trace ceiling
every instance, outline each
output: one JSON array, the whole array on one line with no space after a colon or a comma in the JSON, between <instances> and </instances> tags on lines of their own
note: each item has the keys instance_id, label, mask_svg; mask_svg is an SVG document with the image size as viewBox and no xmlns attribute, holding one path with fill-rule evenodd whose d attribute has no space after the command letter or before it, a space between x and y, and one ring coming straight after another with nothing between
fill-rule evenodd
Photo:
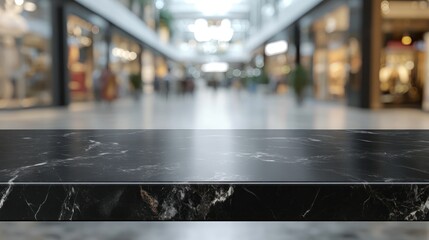
<instances>
[{"instance_id":1,"label":"ceiling","mask_svg":"<svg viewBox=\"0 0 429 240\"><path fill-rule=\"evenodd\" d=\"M165 0L165 9L172 15L174 20L172 26L173 36L171 40L171 44L187 54L224 55L231 51L241 51L244 42L249 35L249 31L251 26L252 9L252 0ZM253 1L255 3L260 0Z\"/></svg>"},{"instance_id":2,"label":"ceiling","mask_svg":"<svg viewBox=\"0 0 429 240\"><path fill-rule=\"evenodd\" d=\"M305 6L315 7L313 6L322 0L307 0L303 2L298 0L157 0L158 5L163 9L167 10L171 14L173 21L171 25L173 34L170 44L180 51L182 57L186 59L198 60L200 62L212 61L218 59L228 61L232 61L243 62L248 60L253 50L274 35L282 30L297 17L296 13L303 13L309 9ZM289 22L284 20L289 18Z\"/></svg>"}]
</instances>

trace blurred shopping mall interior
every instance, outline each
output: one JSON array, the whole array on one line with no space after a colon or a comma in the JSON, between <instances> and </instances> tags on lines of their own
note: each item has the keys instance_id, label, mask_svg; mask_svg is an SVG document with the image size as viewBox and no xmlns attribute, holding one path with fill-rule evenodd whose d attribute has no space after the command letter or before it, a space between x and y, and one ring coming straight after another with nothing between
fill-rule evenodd
<instances>
[{"instance_id":1,"label":"blurred shopping mall interior","mask_svg":"<svg viewBox=\"0 0 429 240\"><path fill-rule=\"evenodd\" d=\"M0 0L0 129L286 129L429 129L429 0ZM18 235L22 239L86 239L137 239L144 234L161 239L174 239L178 232L182 239L201 239L199 233L209 239L263 239L270 235L274 239L407 239L429 239L428 224L411 225L396 223L361 223L357 224L317 223L233 223L193 223L178 225L96 223L78 223L73 225L24 223L0 224L0 239ZM12 188L16 175L2 193L1 207ZM36 217L48 195L37 209L27 202ZM28 171L47 162L20 168ZM421 207L427 215L429 201ZM96 238L93 231L101 233ZM411 170L424 168L419 165Z\"/></svg>"},{"instance_id":2,"label":"blurred shopping mall interior","mask_svg":"<svg viewBox=\"0 0 429 240\"><path fill-rule=\"evenodd\" d=\"M147 128L151 129L178 128L237 128L248 129L298 128L335 129L366 128L382 129L405 128L429 128L429 18L429 0L305 0L100 0L0 0L0 129L41 128Z\"/></svg>"}]
</instances>

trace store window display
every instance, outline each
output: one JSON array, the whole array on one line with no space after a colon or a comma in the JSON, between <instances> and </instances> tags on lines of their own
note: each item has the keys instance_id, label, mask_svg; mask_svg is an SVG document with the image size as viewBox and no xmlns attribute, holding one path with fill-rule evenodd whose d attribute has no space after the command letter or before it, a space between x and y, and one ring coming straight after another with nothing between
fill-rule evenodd
<instances>
[{"instance_id":1,"label":"store window display","mask_svg":"<svg viewBox=\"0 0 429 240\"><path fill-rule=\"evenodd\" d=\"M411 1L382 1L381 6L382 24L384 44L381 59L381 65L379 81L380 91L382 93L381 102L386 106L403 106L418 107L422 105L424 95L426 68L426 62L428 51L425 47L425 41L424 36L429 30L429 4L417 4Z\"/></svg>"},{"instance_id":2,"label":"store window display","mask_svg":"<svg viewBox=\"0 0 429 240\"><path fill-rule=\"evenodd\" d=\"M133 93L142 91L141 59L141 48L139 44L135 41L117 32L112 35L112 38L110 64L112 70L116 77L118 84L118 97L126 97Z\"/></svg>"},{"instance_id":3,"label":"store window display","mask_svg":"<svg viewBox=\"0 0 429 240\"><path fill-rule=\"evenodd\" d=\"M16 0L0 0L0 108L18 108L48 105L52 104L52 90L51 85L52 81L51 62L51 44L50 40L52 35L51 25L50 0L14 1Z\"/></svg>"},{"instance_id":4,"label":"store window display","mask_svg":"<svg viewBox=\"0 0 429 240\"><path fill-rule=\"evenodd\" d=\"M312 32L315 49L313 59L313 64L314 68L313 77L316 98L325 100L336 99L344 99L346 92L345 90L349 75L349 54L350 50L349 43L349 38L350 10L348 6L343 5L315 21L312 26Z\"/></svg>"},{"instance_id":5,"label":"store window display","mask_svg":"<svg viewBox=\"0 0 429 240\"><path fill-rule=\"evenodd\" d=\"M104 30L107 24L100 19L98 20L99 24L95 24L75 15L69 15L67 23L68 33L68 38L69 54L68 65L70 73L70 78L69 87L71 94L71 100L74 102L85 101L89 101L100 98L101 87L99 81L102 70L106 67L107 61L107 43L106 43ZM98 19L94 15L92 19Z\"/></svg>"}]
</instances>

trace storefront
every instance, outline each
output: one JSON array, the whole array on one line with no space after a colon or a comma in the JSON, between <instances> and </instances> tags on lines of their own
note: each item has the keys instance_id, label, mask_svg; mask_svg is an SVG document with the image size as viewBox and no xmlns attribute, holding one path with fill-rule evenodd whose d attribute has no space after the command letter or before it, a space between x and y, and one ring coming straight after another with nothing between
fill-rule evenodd
<instances>
[{"instance_id":1,"label":"storefront","mask_svg":"<svg viewBox=\"0 0 429 240\"><path fill-rule=\"evenodd\" d=\"M103 79L102 78L103 72L109 69L114 77L115 98L126 98L141 93L143 85L142 72L143 57L141 43L130 36L125 32L109 23L102 18L76 5L72 4L67 7L68 58L69 88L69 97L72 102L102 100Z\"/></svg>"},{"instance_id":2,"label":"storefront","mask_svg":"<svg viewBox=\"0 0 429 240\"><path fill-rule=\"evenodd\" d=\"M312 24L312 32L314 39L315 48L313 61L314 73L313 71L314 87L314 91L316 99L328 100L345 99L345 91L346 83L348 80L348 66L349 60L348 56L349 50L348 42L349 38L349 29L350 19L349 8L346 4L341 6L337 7L329 13L318 19Z\"/></svg>"},{"instance_id":3,"label":"storefront","mask_svg":"<svg viewBox=\"0 0 429 240\"><path fill-rule=\"evenodd\" d=\"M167 60L149 47L143 49L143 43L117 27L105 18L98 15L95 10L80 1L24 0L0 0L0 109L14 109L47 106L66 106L74 102L84 102L102 99L102 73L109 68L112 72L117 83L118 97L129 97L143 92L143 88L148 92L153 92L156 77L163 78L168 72ZM144 21L152 30L158 29L161 17L154 1L126 0L122 1L132 12ZM165 32L163 41L168 41L169 36Z\"/></svg>"},{"instance_id":4,"label":"storefront","mask_svg":"<svg viewBox=\"0 0 429 240\"><path fill-rule=\"evenodd\" d=\"M255 59L255 66L260 69L257 73L262 72L265 74L270 73L266 77L272 92L279 94L287 93L290 81L289 77L297 62L297 48L295 36L295 24L280 33L270 40L265 46L265 48L259 56L264 59L264 64L259 63L258 59Z\"/></svg>"},{"instance_id":5,"label":"storefront","mask_svg":"<svg viewBox=\"0 0 429 240\"><path fill-rule=\"evenodd\" d=\"M70 100L73 102L99 100L101 92L100 80L101 72L106 68L108 60L108 45L106 35L108 24L101 18L93 14L89 13L70 7L67 18L68 48L68 58L69 82L68 86L70 91Z\"/></svg>"},{"instance_id":6,"label":"storefront","mask_svg":"<svg viewBox=\"0 0 429 240\"><path fill-rule=\"evenodd\" d=\"M128 97L134 92L142 90L142 79L141 68L142 70L141 53L142 51L139 43L129 37L124 33L117 29L114 29L112 36L112 40L110 48L110 55L111 53L110 61L111 71L115 74L118 85L118 97L123 98Z\"/></svg>"},{"instance_id":7,"label":"storefront","mask_svg":"<svg viewBox=\"0 0 429 240\"><path fill-rule=\"evenodd\" d=\"M24 108L38 106L45 106L53 104L53 90L52 83L53 79L52 68L52 41L52 29L51 0L16 1L0 0L0 109L15 108Z\"/></svg>"},{"instance_id":8,"label":"storefront","mask_svg":"<svg viewBox=\"0 0 429 240\"><path fill-rule=\"evenodd\" d=\"M370 1L350 0L341 1L327 0L319 5L299 20L300 30L299 42L300 56L299 62L309 71L314 88L314 98L325 100L345 100L348 105L365 108L398 107L418 107L429 108L427 86L429 77L427 41L425 37L429 31L429 2L425 1L385 0L374 0Z\"/></svg>"},{"instance_id":9,"label":"storefront","mask_svg":"<svg viewBox=\"0 0 429 240\"><path fill-rule=\"evenodd\" d=\"M417 107L421 107L425 93L425 88L427 73L428 57L429 53L426 47L425 36L429 31L429 3L426 1L382 1L381 6L383 43L381 57L381 64L379 82L381 97L380 101L384 106L395 107L401 106Z\"/></svg>"},{"instance_id":10,"label":"storefront","mask_svg":"<svg viewBox=\"0 0 429 240\"><path fill-rule=\"evenodd\" d=\"M310 11L298 21L299 27L298 45L299 55L298 62L308 71L313 88L313 96L317 99L345 103L350 106L364 108L377 108L378 93L374 78L378 78L379 63L376 57L377 53L376 25L378 24L376 17L377 1L346 0L342 1L326 0Z\"/></svg>"},{"instance_id":11,"label":"storefront","mask_svg":"<svg viewBox=\"0 0 429 240\"><path fill-rule=\"evenodd\" d=\"M309 17L305 18L301 21L301 59L303 66L307 68L312 80L314 98L322 100L339 100L341 101L346 99L346 85L349 80L349 72L350 60L349 56L350 50L350 10L349 3L336 1L324 6Z\"/></svg>"}]
</instances>

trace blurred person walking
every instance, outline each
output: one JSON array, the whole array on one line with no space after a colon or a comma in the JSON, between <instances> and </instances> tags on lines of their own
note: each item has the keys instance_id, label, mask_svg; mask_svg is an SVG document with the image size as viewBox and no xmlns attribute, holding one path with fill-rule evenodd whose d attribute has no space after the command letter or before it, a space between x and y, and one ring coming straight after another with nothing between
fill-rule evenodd
<instances>
[{"instance_id":1,"label":"blurred person walking","mask_svg":"<svg viewBox=\"0 0 429 240\"><path fill-rule=\"evenodd\" d=\"M164 77L163 81L164 85L164 89L166 96L167 100L168 99L171 86L172 83L174 79L174 76L172 71L171 68L168 68L168 72L166 76Z\"/></svg>"},{"instance_id":2,"label":"blurred person walking","mask_svg":"<svg viewBox=\"0 0 429 240\"><path fill-rule=\"evenodd\" d=\"M292 72L291 75L291 82L294 90L297 103L300 107L303 104L305 95L305 90L308 83L307 74L306 70L303 66L298 64Z\"/></svg>"}]
</instances>

